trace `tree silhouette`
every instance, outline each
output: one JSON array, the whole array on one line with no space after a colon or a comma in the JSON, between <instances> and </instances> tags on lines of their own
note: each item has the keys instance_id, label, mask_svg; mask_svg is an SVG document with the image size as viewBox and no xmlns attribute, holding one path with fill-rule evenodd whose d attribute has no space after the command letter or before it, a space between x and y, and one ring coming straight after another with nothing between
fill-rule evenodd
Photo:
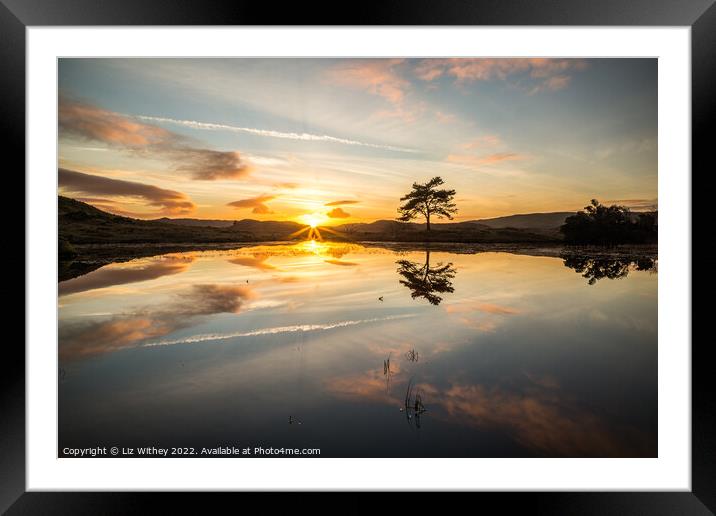
<instances>
[{"instance_id":1,"label":"tree silhouette","mask_svg":"<svg viewBox=\"0 0 716 516\"><path fill-rule=\"evenodd\" d=\"M411 290L411 297L415 299L420 297L425 299L434 305L438 305L443 299L435 293L451 293L455 291L451 284L457 272L450 262L446 264L439 263L434 267L430 267L430 251L426 249L426 257L424 265L407 260L400 260L395 263L399 266L397 272L404 278L398 281Z\"/></svg>"},{"instance_id":2,"label":"tree silhouette","mask_svg":"<svg viewBox=\"0 0 716 516\"><path fill-rule=\"evenodd\" d=\"M635 258L631 257L599 257L577 256L563 256L565 266L573 269L587 279L589 285L593 285L598 281L605 278L612 279L618 279L627 277L631 269L639 271L651 271L656 272L657 268L657 262L654 258L642 257Z\"/></svg>"},{"instance_id":3,"label":"tree silhouette","mask_svg":"<svg viewBox=\"0 0 716 516\"><path fill-rule=\"evenodd\" d=\"M400 198L400 202L406 202L397 209L401 216L396 219L405 222L412 220L421 215L426 218L427 231L430 231L430 226L431 216L435 215L440 218L444 218L453 219L452 214L457 212L456 205L452 202L455 194L455 190L436 189L445 182L439 177L435 177L425 184L413 183L411 192Z\"/></svg>"},{"instance_id":4,"label":"tree silhouette","mask_svg":"<svg viewBox=\"0 0 716 516\"><path fill-rule=\"evenodd\" d=\"M584 210L566 218L564 225L560 229L567 243L582 244L609 244L650 242L657 240L657 212L650 212L639 214L633 214L627 208L618 205L606 206L599 203L596 199L592 199L590 203Z\"/></svg>"}]
</instances>

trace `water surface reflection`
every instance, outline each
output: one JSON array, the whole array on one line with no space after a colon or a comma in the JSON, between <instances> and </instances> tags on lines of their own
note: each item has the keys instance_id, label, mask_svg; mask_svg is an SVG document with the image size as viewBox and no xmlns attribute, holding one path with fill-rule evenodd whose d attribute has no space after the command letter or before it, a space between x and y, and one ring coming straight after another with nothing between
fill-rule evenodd
<instances>
[{"instance_id":1,"label":"water surface reflection","mask_svg":"<svg viewBox=\"0 0 716 516\"><path fill-rule=\"evenodd\" d=\"M59 435L61 446L114 445L319 447L324 456L657 456L657 288L656 257L563 256L558 249L548 256L500 252L467 253L465 248L415 249L307 242L295 245L263 245L236 249L173 254L108 265L60 284L59 331L60 382Z\"/></svg>"}]
</instances>

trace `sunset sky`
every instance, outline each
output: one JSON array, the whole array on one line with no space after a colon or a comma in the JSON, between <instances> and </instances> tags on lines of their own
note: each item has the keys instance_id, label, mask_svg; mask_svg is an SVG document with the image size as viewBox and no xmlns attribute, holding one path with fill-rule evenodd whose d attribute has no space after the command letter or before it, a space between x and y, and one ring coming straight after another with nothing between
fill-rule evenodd
<instances>
[{"instance_id":1,"label":"sunset sky","mask_svg":"<svg viewBox=\"0 0 716 516\"><path fill-rule=\"evenodd\" d=\"M325 225L396 218L399 199L415 181L423 182L439 174L457 193L458 221L522 213L577 210L593 199L623 204L639 211L657 205L657 61L653 59L59 59L59 192L114 213L142 218L181 217L221 219L318 220Z\"/></svg>"}]
</instances>

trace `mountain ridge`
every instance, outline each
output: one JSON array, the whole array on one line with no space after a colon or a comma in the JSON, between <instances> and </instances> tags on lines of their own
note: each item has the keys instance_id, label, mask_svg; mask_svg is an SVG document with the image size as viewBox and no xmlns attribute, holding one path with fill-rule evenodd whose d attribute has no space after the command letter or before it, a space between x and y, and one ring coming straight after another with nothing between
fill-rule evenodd
<instances>
[{"instance_id":1,"label":"mountain ridge","mask_svg":"<svg viewBox=\"0 0 716 516\"><path fill-rule=\"evenodd\" d=\"M221 227L206 225L206 221L217 223L217 219L175 219L165 218L150 220L137 219L109 213L83 202L58 195L59 239L72 245L95 244L148 244L165 243L180 244L229 243L301 240L307 238L306 225L291 221L262 221L251 219L231 221L221 221ZM553 242L562 240L557 228L538 228L522 229L511 227L493 228L475 221L439 223L432 224L432 231L425 231L426 224L400 222L393 220L380 220L369 223L352 223L328 227L321 233L324 239L340 241L450 242L459 243L516 243Z\"/></svg>"}]
</instances>

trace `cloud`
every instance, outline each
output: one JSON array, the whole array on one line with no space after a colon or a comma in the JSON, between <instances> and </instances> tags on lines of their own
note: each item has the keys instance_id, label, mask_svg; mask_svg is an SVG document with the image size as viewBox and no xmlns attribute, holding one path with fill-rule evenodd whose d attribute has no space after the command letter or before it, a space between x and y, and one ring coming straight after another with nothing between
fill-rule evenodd
<instances>
[{"instance_id":1,"label":"cloud","mask_svg":"<svg viewBox=\"0 0 716 516\"><path fill-rule=\"evenodd\" d=\"M526 159L526 156L515 153L502 152L504 153L495 153L483 156L465 155L460 155L452 154L447 156L447 162L476 167L494 165L506 161L521 160Z\"/></svg>"},{"instance_id":2,"label":"cloud","mask_svg":"<svg viewBox=\"0 0 716 516\"><path fill-rule=\"evenodd\" d=\"M488 134L473 139L467 142L460 147L467 150L471 150L484 147L496 147L502 145L503 142L499 136L490 134Z\"/></svg>"},{"instance_id":3,"label":"cloud","mask_svg":"<svg viewBox=\"0 0 716 516\"><path fill-rule=\"evenodd\" d=\"M61 136L69 135L113 145L137 149L155 145L162 145L176 138L172 133L160 127L139 123L117 113L112 112L87 104L72 101L64 97L60 97L58 118L59 122L59 131Z\"/></svg>"},{"instance_id":4,"label":"cloud","mask_svg":"<svg viewBox=\"0 0 716 516\"><path fill-rule=\"evenodd\" d=\"M329 217L332 218L349 218L350 214L339 207L337 207L325 214Z\"/></svg>"},{"instance_id":5,"label":"cloud","mask_svg":"<svg viewBox=\"0 0 716 516\"><path fill-rule=\"evenodd\" d=\"M139 117L131 117L110 111L88 104L75 101L61 95L59 105L59 132L61 138L77 138L98 142L142 155L167 159L176 165L176 170L189 173L192 178L200 180L233 179L243 178L250 173L250 167L236 151L218 151L195 146L190 139L155 125L138 122Z\"/></svg>"},{"instance_id":6,"label":"cloud","mask_svg":"<svg viewBox=\"0 0 716 516\"><path fill-rule=\"evenodd\" d=\"M554 378L526 375L522 378L511 378L509 390L501 385L489 385L455 382L444 384L419 383L412 385L414 392L419 392L431 418L452 423L456 422L486 431L497 431L521 446L541 456L566 457L647 457L656 453L656 441L648 434L632 426L613 421L576 403L574 397L565 392ZM394 406L403 404L408 376L397 370L392 376L392 389L388 390L385 376L379 369L374 368L363 373L347 376L336 376L323 381L326 390L340 399L381 403Z\"/></svg>"},{"instance_id":7,"label":"cloud","mask_svg":"<svg viewBox=\"0 0 716 516\"><path fill-rule=\"evenodd\" d=\"M355 146L359 146L400 152L415 153L419 150L402 147L370 143L327 135L323 135L307 133L286 132L221 124L202 122L191 120L184 120L161 117L137 115L135 118L148 121L152 121L162 123L169 123L200 130L224 131L235 132L241 132L259 136L302 141L317 141L341 144Z\"/></svg>"},{"instance_id":8,"label":"cloud","mask_svg":"<svg viewBox=\"0 0 716 516\"><path fill-rule=\"evenodd\" d=\"M190 325L196 318L219 313L239 313L245 301L256 297L252 290L244 286L212 284L194 285L189 291L183 292L177 296L177 300L155 311L147 309L138 310L136 314L116 317L96 322L66 325L59 330L59 356L61 360L73 360L135 347L146 340L159 338Z\"/></svg>"},{"instance_id":9,"label":"cloud","mask_svg":"<svg viewBox=\"0 0 716 516\"><path fill-rule=\"evenodd\" d=\"M336 206L354 204L356 204L360 201L354 200L339 200L337 201L329 202L324 205L327 206Z\"/></svg>"},{"instance_id":10,"label":"cloud","mask_svg":"<svg viewBox=\"0 0 716 516\"><path fill-rule=\"evenodd\" d=\"M266 214L273 213L265 203L276 198L272 195L262 195L255 197L231 202L226 205L236 208L252 208L252 213L261 214Z\"/></svg>"},{"instance_id":11,"label":"cloud","mask_svg":"<svg viewBox=\"0 0 716 516\"><path fill-rule=\"evenodd\" d=\"M160 208L161 213L174 215L191 213L195 208L195 204L183 193L141 183L98 176L60 168L58 172L59 187L63 192L96 195L122 197L131 197L144 200L150 206Z\"/></svg>"},{"instance_id":12,"label":"cloud","mask_svg":"<svg viewBox=\"0 0 716 516\"><path fill-rule=\"evenodd\" d=\"M403 78L395 71L395 67L403 63L403 59L373 59L361 61L351 60L329 71L329 78L335 83L366 91L371 94L379 96L394 104L398 104L403 101L406 91L410 85L409 81Z\"/></svg>"},{"instance_id":13,"label":"cloud","mask_svg":"<svg viewBox=\"0 0 716 516\"><path fill-rule=\"evenodd\" d=\"M140 341L165 335L178 328L169 323L143 316L119 318L87 324L67 326L59 331L59 360L73 360L121 350L135 346Z\"/></svg>"},{"instance_id":14,"label":"cloud","mask_svg":"<svg viewBox=\"0 0 716 516\"><path fill-rule=\"evenodd\" d=\"M647 152L655 153L657 147L656 140L649 138L646 138L638 140L630 140L614 145L602 148L596 151L595 154L598 159L606 159L616 155L627 154L637 154Z\"/></svg>"},{"instance_id":15,"label":"cloud","mask_svg":"<svg viewBox=\"0 0 716 516\"><path fill-rule=\"evenodd\" d=\"M173 149L167 153L183 164L178 166L176 170L189 173L193 179L202 180L239 179L249 175L251 168L242 158L238 152L231 152L192 148Z\"/></svg>"},{"instance_id":16,"label":"cloud","mask_svg":"<svg viewBox=\"0 0 716 516\"><path fill-rule=\"evenodd\" d=\"M359 264L360 263L344 261L340 260L329 259L327 260L323 260L327 263L335 265L344 266L358 266Z\"/></svg>"},{"instance_id":17,"label":"cloud","mask_svg":"<svg viewBox=\"0 0 716 516\"><path fill-rule=\"evenodd\" d=\"M436 113L435 111L435 116L438 122L440 123L447 124L455 122L457 119L456 115L449 113L445 113L441 111L437 111Z\"/></svg>"},{"instance_id":18,"label":"cloud","mask_svg":"<svg viewBox=\"0 0 716 516\"><path fill-rule=\"evenodd\" d=\"M189 316L214 314L221 313L239 313L244 302L256 296L250 288L243 286L224 285L212 284L201 284L199 285L194 285L190 291L182 296L182 300L173 305L173 311Z\"/></svg>"},{"instance_id":19,"label":"cloud","mask_svg":"<svg viewBox=\"0 0 716 516\"><path fill-rule=\"evenodd\" d=\"M445 309L447 313L469 313L477 311L493 314L502 315L511 315L520 313L519 310L509 307L488 303L457 303L455 304L447 305Z\"/></svg>"},{"instance_id":20,"label":"cloud","mask_svg":"<svg viewBox=\"0 0 716 516\"><path fill-rule=\"evenodd\" d=\"M554 91L565 88L572 78L566 73L585 69L587 65L584 60L576 59L524 58L452 58L450 59L427 59L418 64L414 70L415 76L424 81L429 82L444 76L452 77L459 83L472 81L505 80L509 77L525 73L530 81L536 85L529 89L529 93L536 93L542 91Z\"/></svg>"},{"instance_id":21,"label":"cloud","mask_svg":"<svg viewBox=\"0 0 716 516\"><path fill-rule=\"evenodd\" d=\"M229 263L255 268L262 271L277 270L277 268L273 265L266 262L272 255L268 253L257 253L250 256L238 256L229 260Z\"/></svg>"},{"instance_id":22,"label":"cloud","mask_svg":"<svg viewBox=\"0 0 716 516\"><path fill-rule=\"evenodd\" d=\"M544 91L557 91L563 89L567 87L571 81L571 76L554 76L546 79L536 86L530 90L530 94L538 93Z\"/></svg>"},{"instance_id":23,"label":"cloud","mask_svg":"<svg viewBox=\"0 0 716 516\"><path fill-rule=\"evenodd\" d=\"M449 388L438 390L431 386L424 386L424 391L435 391L435 399L450 419L459 418L469 424L482 428L498 428L511 435L516 442L543 455L577 457L604 456L608 457L627 456L648 456L655 451L655 443L647 435L636 432L633 428L610 423L595 413L577 405L564 393L553 387L545 388L542 384L524 385L522 392L509 391L496 386L453 384Z\"/></svg>"}]
</instances>

